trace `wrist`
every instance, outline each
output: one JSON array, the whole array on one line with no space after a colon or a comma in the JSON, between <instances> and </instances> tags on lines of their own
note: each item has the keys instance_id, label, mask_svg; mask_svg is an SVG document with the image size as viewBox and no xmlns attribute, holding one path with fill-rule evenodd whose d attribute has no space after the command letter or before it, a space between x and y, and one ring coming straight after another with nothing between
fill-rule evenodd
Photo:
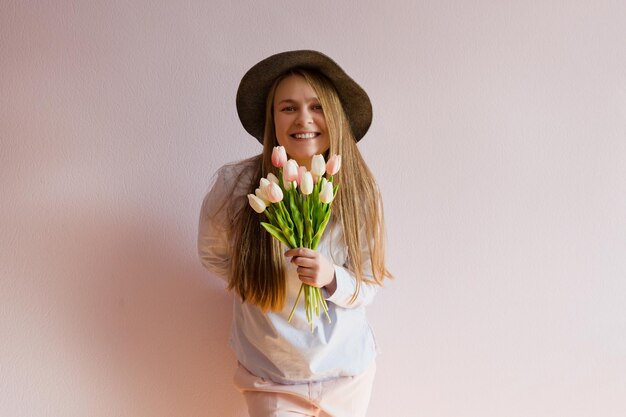
<instances>
[{"instance_id":1,"label":"wrist","mask_svg":"<svg viewBox=\"0 0 626 417\"><path fill-rule=\"evenodd\" d=\"M327 292L329 297L333 295L335 292L337 288L337 282L335 273L333 271L333 276L331 282L327 284L324 288L325 288Z\"/></svg>"}]
</instances>

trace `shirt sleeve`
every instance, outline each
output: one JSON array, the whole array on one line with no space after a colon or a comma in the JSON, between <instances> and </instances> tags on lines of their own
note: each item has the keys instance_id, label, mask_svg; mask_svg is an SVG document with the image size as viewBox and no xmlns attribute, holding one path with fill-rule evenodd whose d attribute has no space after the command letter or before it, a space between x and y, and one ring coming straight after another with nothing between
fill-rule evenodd
<instances>
[{"instance_id":1,"label":"shirt sleeve","mask_svg":"<svg viewBox=\"0 0 626 417\"><path fill-rule=\"evenodd\" d=\"M359 292L353 302L352 301L356 288L357 283L355 273L351 271L344 266L335 265L336 291L331 295L325 299L343 308L355 308L368 305L372 302L379 286L374 280L373 276L370 256L366 238L361 229L361 252L363 279L360 287Z\"/></svg>"},{"instance_id":2,"label":"shirt sleeve","mask_svg":"<svg viewBox=\"0 0 626 417\"><path fill-rule=\"evenodd\" d=\"M213 186L204 199L201 210L199 222L198 237L198 252L201 262L206 269L223 280L228 281L230 269L230 247L229 243L230 225L230 220L228 214L229 202L227 201L230 193L226 184L224 169L223 168L218 171L216 180Z\"/></svg>"}]
</instances>

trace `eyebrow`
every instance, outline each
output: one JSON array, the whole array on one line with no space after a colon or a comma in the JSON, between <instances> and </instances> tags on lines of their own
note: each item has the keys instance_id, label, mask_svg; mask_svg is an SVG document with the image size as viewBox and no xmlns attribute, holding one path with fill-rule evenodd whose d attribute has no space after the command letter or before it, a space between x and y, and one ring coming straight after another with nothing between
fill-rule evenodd
<instances>
[{"instance_id":1,"label":"eyebrow","mask_svg":"<svg viewBox=\"0 0 626 417\"><path fill-rule=\"evenodd\" d=\"M284 103L298 103L298 101L291 99L285 99L275 104L277 104L278 105ZM318 97L312 97L307 99L306 98L306 102L316 101L320 101Z\"/></svg>"}]
</instances>

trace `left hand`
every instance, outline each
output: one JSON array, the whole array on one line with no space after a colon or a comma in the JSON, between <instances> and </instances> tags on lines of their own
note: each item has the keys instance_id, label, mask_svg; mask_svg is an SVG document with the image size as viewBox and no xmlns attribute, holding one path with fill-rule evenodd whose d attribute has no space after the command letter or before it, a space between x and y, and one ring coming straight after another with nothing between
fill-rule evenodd
<instances>
[{"instance_id":1,"label":"left hand","mask_svg":"<svg viewBox=\"0 0 626 417\"><path fill-rule=\"evenodd\" d=\"M335 292L336 285L334 265L325 257L320 253L311 249L303 248L289 249L284 255L292 257L291 262L297 266L297 273L300 279L303 283L311 286L321 288L325 286L330 296Z\"/></svg>"}]
</instances>

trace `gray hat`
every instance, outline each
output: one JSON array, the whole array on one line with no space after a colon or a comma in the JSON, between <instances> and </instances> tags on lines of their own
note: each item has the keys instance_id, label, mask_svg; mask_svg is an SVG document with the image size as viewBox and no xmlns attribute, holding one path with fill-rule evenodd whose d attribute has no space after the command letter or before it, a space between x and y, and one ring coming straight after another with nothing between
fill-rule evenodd
<instances>
[{"instance_id":1,"label":"gray hat","mask_svg":"<svg viewBox=\"0 0 626 417\"><path fill-rule=\"evenodd\" d=\"M331 81L336 89L344 110L347 116L355 138L358 142L365 135L371 124L372 118L372 107L367 93L353 80L349 77L337 63L327 56L319 52L311 50L299 50L279 53L271 56L254 65L244 76L241 81L237 92L236 101L237 111L244 128L262 144L264 133L266 100L270 89L276 78L293 68L313 69L319 71Z\"/></svg>"}]
</instances>

